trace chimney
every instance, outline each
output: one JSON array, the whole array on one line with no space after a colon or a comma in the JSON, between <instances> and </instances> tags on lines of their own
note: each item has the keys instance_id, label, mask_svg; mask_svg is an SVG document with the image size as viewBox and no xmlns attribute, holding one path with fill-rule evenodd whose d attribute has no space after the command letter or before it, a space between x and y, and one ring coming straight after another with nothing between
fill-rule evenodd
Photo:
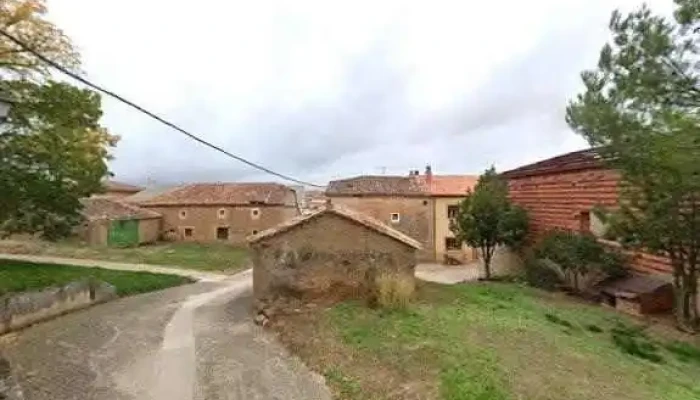
<instances>
[{"instance_id":1,"label":"chimney","mask_svg":"<svg viewBox=\"0 0 700 400\"><path fill-rule=\"evenodd\" d=\"M425 169L426 183L430 185L432 182L432 169L430 165L428 164Z\"/></svg>"}]
</instances>

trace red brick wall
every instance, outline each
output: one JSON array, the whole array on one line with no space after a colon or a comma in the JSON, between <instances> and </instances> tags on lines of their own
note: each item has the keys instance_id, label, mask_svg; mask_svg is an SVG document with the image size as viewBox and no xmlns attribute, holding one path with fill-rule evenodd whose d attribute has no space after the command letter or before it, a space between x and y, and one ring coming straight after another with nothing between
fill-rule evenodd
<instances>
[{"instance_id":1,"label":"red brick wall","mask_svg":"<svg viewBox=\"0 0 700 400\"><path fill-rule=\"evenodd\" d=\"M582 213L590 212L593 207L598 205L610 208L615 207L617 200L619 175L613 170L596 168L585 170L511 178L509 182L510 196L513 201L523 207L528 211L530 219L531 241L535 242L540 239L549 231L555 229L580 230ZM648 273L667 273L671 271L666 258L640 253L630 254L630 263L632 268L638 271Z\"/></svg>"}]
</instances>

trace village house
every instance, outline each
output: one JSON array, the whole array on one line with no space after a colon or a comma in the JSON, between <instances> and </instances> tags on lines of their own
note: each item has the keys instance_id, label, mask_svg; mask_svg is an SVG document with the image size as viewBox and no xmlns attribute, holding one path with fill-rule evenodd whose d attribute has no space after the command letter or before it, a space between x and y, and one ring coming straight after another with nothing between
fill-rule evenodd
<instances>
[{"instance_id":1,"label":"village house","mask_svg":"<svg viewBox=\"0 0 700 400\"><path fill-rule=\"evenodd\" d=\"M160 237L162 221L162 216L157 212L141 208L125 202L120 198L94 197L80 200L83 207L81 213L86 221L77 229L77 233L80 238L90 245L95 246L101 246L105 245L121 247L134 246L156 242Z\"/></svg>"},{"instance_id":2,"label":"village house","mask_svg":"<svg viewBox=\"0 0 700 400\"><path fill-rule=\"evenodd\" d=\"M365 214L413 238L422 244L422 249L419 253L419 260L431 261L435 259L434 228L434 208L428 192L421 181L412 172L410 176L362 176L346 179L331 181L326 189L326 196L335 204L347 207Z\"/></svg>"},{"instance_id":3,"label":"village house","mask_svg":"<svg viewBox=\"0 0 700 400\"><path fill-rule=\"evenodd\" d=\"M166 237L183 241L212 242L219 241L240 244L244 243L246 237L276 225L299 214L296 192L285 185L274 183L196 183L181 186L138 202L141 207L157 212L163 216L163 229Z\"/></svg>"},{"instance_id":4,"label":"village house","mask_svg":"<svg viewBox=\"0 0 700 400\"><path fill-rule=\"evenodd\" d=\"M376 278L384 276L405 281L413 286L416 261L416 251L421 247L419 242L367 215L345 207L328 202L325 206L305 215L299 216L250 237L249 242L253 252L253 285L257 311L270 315L273 304L290 300L294 301L341 300L345 298L367 298L373 292Z\"/></svg>"},{"instance_id":5,"label":"village house","mask_svg":"<svg viewBox=\"0 0 700 400\"><path fill-rule=\"evenodd\" d=\"M460 203L465 197L468 190L472 190L478 181L478 177L469 175L438 175L426 174L418 177L424 177L426 187L432 200L433 208L434 226L433 230L435 237L434 243L435 259L447 263L469 263L478 259L478 252L466 244L458 242L450 226L451 222L457 215Z\"/></svg>"},{"instance_id":6,"label":"village house","mask_svg":"<svg viewBox=\"0 0 700 400\"><path fill-rule=\"evenodd\" d=\"M138 186L112 180L107 180L103 182L104 192L96 194L92 196L94 197L126 198L125 197L131 196L143 190L143 188Z\"/></svg>"},{"instance_id":7,"label":"village house","mask_svg":"<svg viewBox=\"0 0 700 400\"><path fill-rule=\"evenodd\" d=\"M508 179L510 196L513 201L526 209L530 219L531 240L535 241L543 237L547 232L557 229L562 229L577 232L588 232L602 238L605 232L605 227L592 210L596 207L613 208L617 205L618 193L619 173L605 166L601 158L593 148L569 153L520 167L503 173L502 176ZM644 253L635 253L630 262L630 267L641 273L666 274L670 272L671 268L666 258Z\"/></svg>"},{"instance_id":8,"label":"village house","mask_svg":"<svg viewBox=\"0 0 700 400\"><path fill-rule=\"evenodd\" d=\"M470 175L434 175L431 167L427 166L424 174L420 174L418 170L410 171L409 176L362 176L330 182L325 195L334 202L366 214L419 241L424 249L419 254L420 261L431 261L464 263L476 260L477 252L465 245L458 243L450 229L450 220L456 216L459 202L464 199L468 190L474 187L478 177Z\"/></svg>"}]
</instances>

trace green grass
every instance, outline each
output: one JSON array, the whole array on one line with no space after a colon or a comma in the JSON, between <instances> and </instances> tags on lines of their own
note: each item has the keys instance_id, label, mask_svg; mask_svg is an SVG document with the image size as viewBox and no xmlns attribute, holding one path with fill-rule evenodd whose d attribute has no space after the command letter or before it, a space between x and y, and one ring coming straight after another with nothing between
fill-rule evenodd
<instances>
[{"instance_id":1,"label":"green grass","mask_svg":"<svg viewBox=\"0 0 700 400\"><path fill-rule=\"evenodd\" d=\"M405 309L395 311L373 310L354 302L342 303L318 314L312 327L315 348L307 347L300 339L297 353L324 372L331 368L334 374L327 379L339 399L414 398L461 400L496 400L519 399L544 400L575 399L622 400L688 400L700 398L700 339L687 336L680 342L671 342L666 338L681 335L668 327L649 329L638 320L601 307L575 302L562 296L512 284L491 283L450 286L425 285L419 289L417 302Z\"/></svg>"},{"instance_id":2,"label":"green grass","mask_svg":"<svg viewBox=\"0 0 700 400\"><path fill-rule=\"evenodd\" d=\"M52 243L41 241L0 241L0 253L5 249L12 252L51 256L103 260L121 262L172 266L207 271L215 271L236 272L248 267L248 252L245 248L219 243L202 244L177 242L171 243L163 243L130 248L117 248L104 246L96 247L90 247L73 240Z\"/></svg>"},{"instance_id":3,"label":"green grass","mask_svg":"<svg viewBox=\"0 0 700 400\"><path fill-rule=\"evenodd\" d=\"M65 265L46 264L23 262L12 260L0 260L0 293L19 292L42 289L47 287L61 285L78 280L94 278L115 285L118 295L125 296L159 290L192 282L189 278L172 275L158 274L146 272L132 272L108 270L99 268L89 268Z\"/></svg>"}]
</instances>

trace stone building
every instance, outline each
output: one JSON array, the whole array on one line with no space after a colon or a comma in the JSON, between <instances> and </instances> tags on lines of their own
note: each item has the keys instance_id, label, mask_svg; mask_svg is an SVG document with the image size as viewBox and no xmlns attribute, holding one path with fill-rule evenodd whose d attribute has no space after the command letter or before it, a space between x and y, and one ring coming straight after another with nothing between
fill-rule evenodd
<instances>
[{"instance_id":1,"label":"stone building","mask_svg":"<svg viewBox=\"0 0 700 400\"><path fill-rule=\"evenodd\" d=\"M143 188L138 186L112 180L107 180L103 182L104 192L93 195L93 197L125 198L126 197L131 196L143 190Z\"/></svg>"},{"instance_id":2,"label":"stone building","mask_svg":"<svg viewBox=\"0 0 700 400\"><path fill-rule=\"evenodd\" d=\"M97 246L107 245L120 247L133 246L156 242L160 237L162 222L162 217L159 213L132 205L115 198L98 197L83 199L81 201L83 207L82 212L85 222L77 230L79 237L90 245Z\"/></svg>"},{"instance_id":3,"label":"stone building","mask_svg":"<svg viewBox=\"0 0 700 400\"><path fill-rule=\"evenodd\" d=\"M245 238L292 218L299 214L295 192L289 187L274 183L196 183L178 187L138 202L139 206L157 212L163 216L163 228L166 237L184 241L211 242L219 241L240 244L245 243Z\"/></svg>"},{"instance_id":4,"label":"stone building","mask_svg":"<svg viewBox=\"0 0 700 400\"><path fill-rule=\"evenodd\" d=\"M434 260L434 211L431 197L421 181L412 174L408 176L363 176L347 179L331 181L326 191L326 196L335 204L347 207L369 216L405 234L421 243L422 249L419 253L419 260Z\"/></svg>"},{"instance_id":5,"label":"stone building","mask_svg":"<svg viewBox=\"0 0 700 400\"><path fill-rule=\"evenodd\" d=\"M364 296L376 276L388 274L413 281L416 262L416 251L421 247L419 242L392 228L368 216L342 206L328 203L326 206L309 214L300 216L250 237L249 242L253 252L253 278L254 294L260 309L278 299L314 300L321 298L339 299Z\"/></svg>"}]
</instances>

